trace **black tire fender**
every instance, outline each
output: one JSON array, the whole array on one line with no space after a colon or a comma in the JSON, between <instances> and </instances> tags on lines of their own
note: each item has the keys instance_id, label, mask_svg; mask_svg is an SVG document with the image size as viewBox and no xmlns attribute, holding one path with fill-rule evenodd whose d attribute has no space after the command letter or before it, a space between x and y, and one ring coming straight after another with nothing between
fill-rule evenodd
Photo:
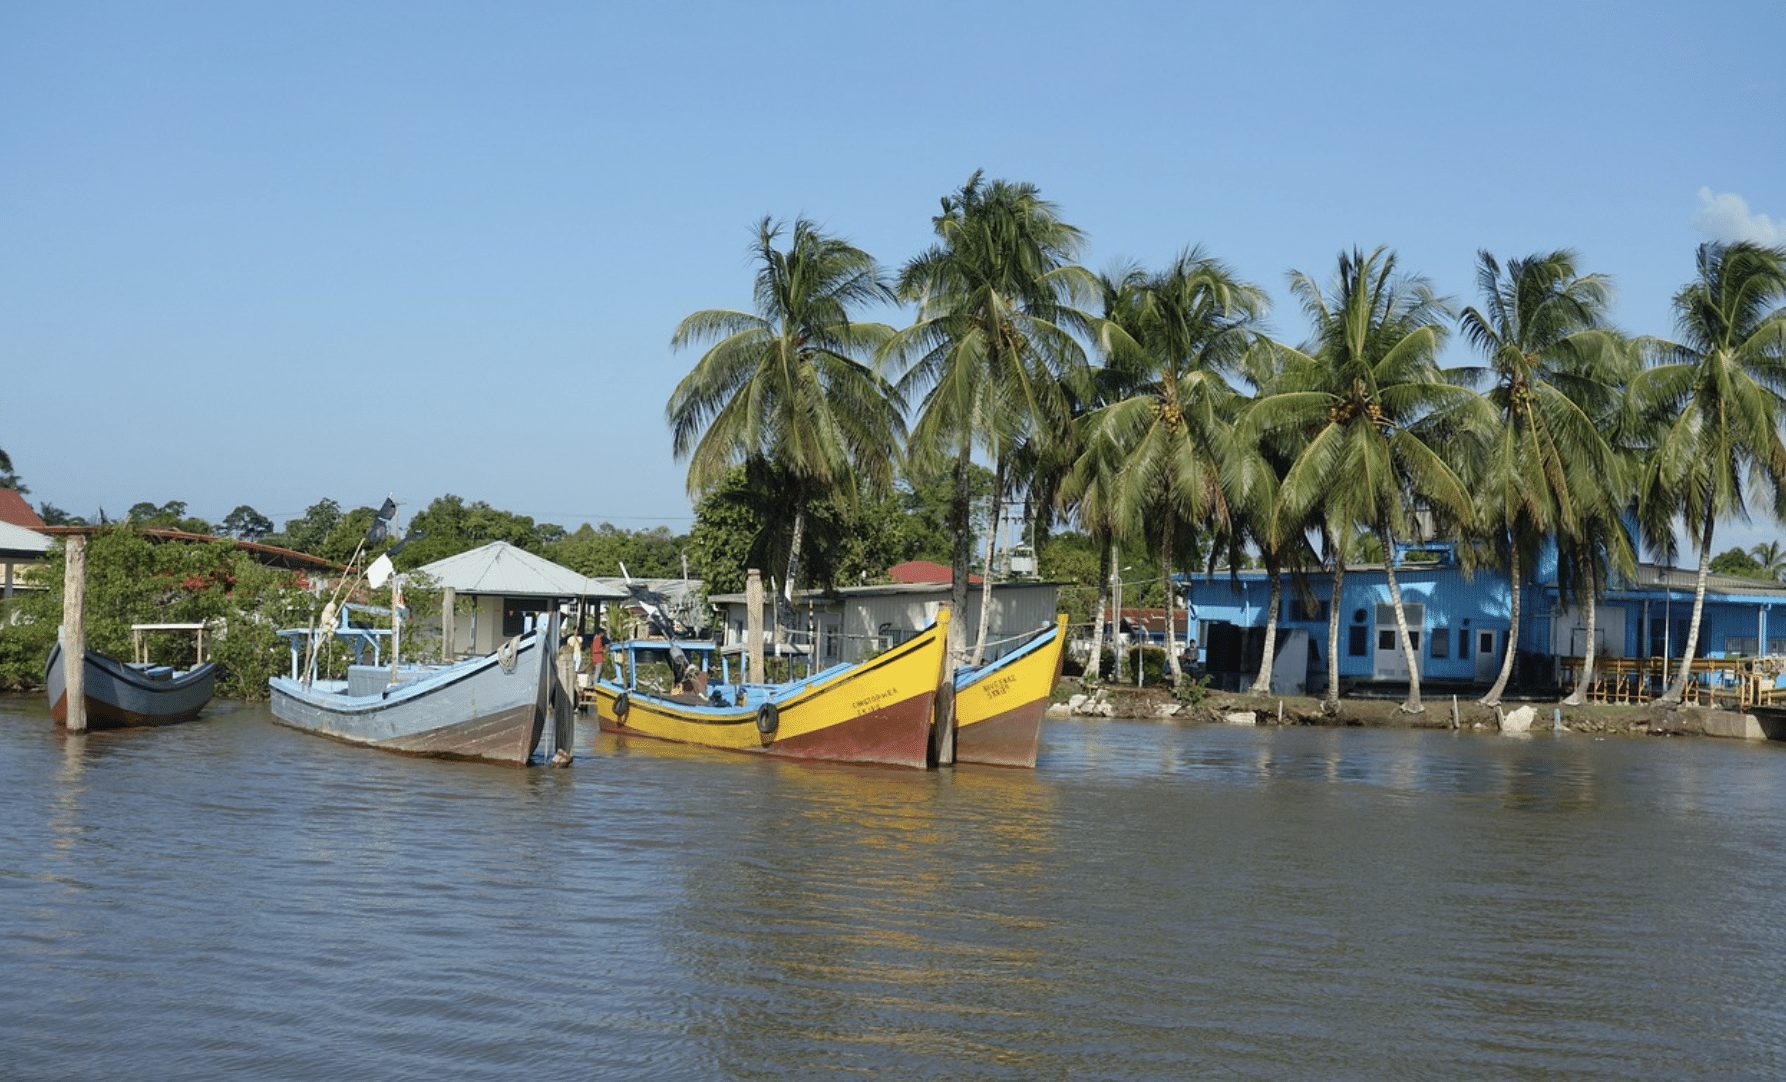
<instances>
[{"instance_id":1,"label":"black tire fender","mask_svg":"<svg viewBox=\"0 0 1786 1082\"><path fill-rule=\"evenodd\" d=\"M777 730L779 723L779 710L773 703L765 702L759 706L756 712L756 726L760 734L766 736L773 735Z\"/></svg>"},{"instance_id":2,"label":"black tire fender","mask_svg":"<svg viewBox=\"0 0 1786 1082\"><path fill-rule=\"evenodd\" d=\"M630 698L628 693L623 691L616 696L612 707L612 711L617 723L623 724L630 710Z\"/></svg>"}]
</instances>

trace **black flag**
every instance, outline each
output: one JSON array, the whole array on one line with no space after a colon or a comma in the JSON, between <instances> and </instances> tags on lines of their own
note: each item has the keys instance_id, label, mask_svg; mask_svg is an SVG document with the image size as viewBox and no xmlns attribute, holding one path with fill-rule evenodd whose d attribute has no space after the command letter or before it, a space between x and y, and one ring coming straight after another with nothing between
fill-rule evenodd
<instances>
[{"instance_id":1,"label":"black flag","mask_svg":"<svg viewBox=\"0 0 1786 1082\"><path fill-rule=\"evenodd\" d=\"M375 518L364 539L364 544L369 545L375 544L382 540L388 535L389 527L396 515L397 507L392 498L388 497L375 514Z\"/></svg>"},{"instance_id":2,"label":"black flag","mask_svg":"<svg viewBox=\"0 0 1786 1082\"><path fill-rule=\"evenodd\" d=\"M388 550L387 554L393 557L397 556L408 544L425 536L412 528L405 536Z\"/></svg>"}]
</instances>

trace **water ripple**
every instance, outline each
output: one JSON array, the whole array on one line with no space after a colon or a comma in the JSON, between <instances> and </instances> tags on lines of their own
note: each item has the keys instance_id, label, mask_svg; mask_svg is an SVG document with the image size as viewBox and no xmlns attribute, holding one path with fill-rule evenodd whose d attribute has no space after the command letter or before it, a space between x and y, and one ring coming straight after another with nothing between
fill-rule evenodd
<instances>
[{"instance_id":1,"label":"water ripple","mask_svg":"<svg viewBox=\"0 0 1786 1082\"><path fill-rule=\"evenodd\" d=\"M0 698L0 1046L6 1077L511 1078L517 1075L774 1079L859 1075L970 1078L1777 1076L1786 1070L1786 956L1771 935L1786 915L1786 839L1769 828L1786 790L1786 749L1730 744L1414 732L1208 728L1136 723L1052 724L1038 770L905 771L792 763L581 733L572 771L519 771L374 754L272 726L263 709L217 703L202 722L148 733L60 735L34 700Z\"/></svg>"}]
</instances>

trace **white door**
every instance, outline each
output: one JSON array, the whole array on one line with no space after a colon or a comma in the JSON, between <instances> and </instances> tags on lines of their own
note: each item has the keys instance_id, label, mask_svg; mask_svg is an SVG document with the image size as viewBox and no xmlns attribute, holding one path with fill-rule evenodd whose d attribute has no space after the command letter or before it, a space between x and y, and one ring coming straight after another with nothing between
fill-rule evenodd
<instances>
[{"instance_id":1,"label":"white door","mask_svg":"<svg viewBox=\"0 0 1786 1082\"><path fill-rule=\"evenodd\" d=\"M1409 676L1406 655L1402 649L1393 605L1379 603L1376 607L1373 650L1373 675L1376 680L1407 680ZM1404 603L1404 611L1417 661L1423 670L1423 646L1424 604Z\"/></svg>"},{"instance_id":2,"label":"white door","mask_svg":"<svg viewBox=\"0 0 1786 1082\"><path fill-rule=\"evenodd\" d=\"M1491 683L1498 674L1502 659L1498 644L1500 636L1494 629L1479 629L1474 633L1475 665L1476 678L1478 682Z\"/></svg>"}]
</instances>

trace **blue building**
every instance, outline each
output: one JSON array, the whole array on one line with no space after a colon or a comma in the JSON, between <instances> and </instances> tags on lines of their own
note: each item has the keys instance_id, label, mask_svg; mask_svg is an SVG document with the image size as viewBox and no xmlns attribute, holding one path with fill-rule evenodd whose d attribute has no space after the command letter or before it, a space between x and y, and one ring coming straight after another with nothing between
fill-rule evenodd
<instances>
[{"instance_id":1,"label":"blue building","mask_svg":"<svg viewBox=\"0 0 1786 1082\"><path fill-rule=\"evenodd\" d=\"M1497 676L1511 628L1510 594L1504 569L1461 569L1451 545L1398 546L1396 572L1422 680L1435 686L1486 686ZM1190 576L1180 580L1195 632L1198 661L1218 686L1241 686L1258 672L1271 583L1262 570ZM1696 572L1645 564L1632 581L1614 583L1595 609L1597 657L1679 659L1685 651ZM1340 605L1339 671L1343 683L1405 683L1409 677L1382 565L1347 568ZM1698 657L1721 659L1786 654L1786 586L1712 574L1709 578ZM1586 613L1560 599L1554 551L1541 558L1522 590L1516 680L1535 690L1556 688L1570 659L1585 653ZM1287 578L1278 625L1278 652L1272 686L1281 693L1319 692L1326 684L1327 626L1332 589L1329 572L1307 575L1307 591L1297 591Z\"/></svg>"}]
</instances>

